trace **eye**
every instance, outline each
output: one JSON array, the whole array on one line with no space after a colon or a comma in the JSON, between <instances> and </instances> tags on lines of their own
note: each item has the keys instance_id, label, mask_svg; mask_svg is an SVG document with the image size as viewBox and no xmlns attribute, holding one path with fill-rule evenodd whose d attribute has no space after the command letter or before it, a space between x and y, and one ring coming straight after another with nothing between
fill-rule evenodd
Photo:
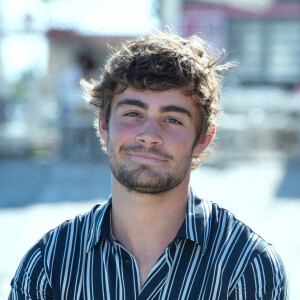
<instances>
[{"instance_id":1,"label":"eye","mask_svg":"<svg viewBox=\"0 0 300 300\"><path fill-rule=\"evenodd\" d=\"M165 119L165 122L172 124L184 125L183 124L183 123L178 120L174 118L170 118L172 117Z\"/></svg>"},{"instance_id":2,"label":"eye","mask_svg":"<svg viewBox=\"0 0 300 300\"><path fill-rule=\"evenodd\" d=\"M127 113L126 113L122 116L130 117L131 118L135 118L142 117L139 113L135 112L129 112Z\"/></svg>"}]
</instances>

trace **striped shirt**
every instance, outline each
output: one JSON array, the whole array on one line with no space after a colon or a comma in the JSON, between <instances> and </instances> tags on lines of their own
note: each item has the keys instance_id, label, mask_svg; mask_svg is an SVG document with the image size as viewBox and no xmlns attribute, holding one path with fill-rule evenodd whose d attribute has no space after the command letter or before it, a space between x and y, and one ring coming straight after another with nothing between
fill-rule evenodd
<instances>
[{"instance_id":1,"label":"striped shirt","mask_svg":"<svg viewBox=\"0 0 300 300\"><path fill-rule=\"evenodd\" d=\"M111 198L105 204L95 206L88 214L77 216L74 220L68 221L49 232L30 249L21 262L11 283L12 287L9 299L62 299L67 300L84 299L88 300L97 299L114 300L153 299L157 300L192 299L215 300L233 299L237 300L246 299L287 299L287 286L285 269L282 260L274 248L228 211L211 202L199 199L191 192L188 202L186 216L175 238L163 252L150 272L143 286L140 286L139 273L135 259L111 234Z\"/></svg>"}]
</instances>

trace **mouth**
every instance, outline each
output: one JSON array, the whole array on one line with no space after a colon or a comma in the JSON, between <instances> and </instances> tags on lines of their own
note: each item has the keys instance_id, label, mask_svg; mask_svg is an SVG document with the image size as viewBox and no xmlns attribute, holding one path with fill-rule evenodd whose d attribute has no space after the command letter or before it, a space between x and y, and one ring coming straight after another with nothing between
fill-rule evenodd
<instances>
[{"instance_id":1,"label":"mouth","mask_svg":"<svg viewBox=\"0 0 300 300\"><path fill-rule=\"evenodd\" d=\"M127 153L131 158L135 160L144 162L159 163L165 162L168 160L159 156L147 153Z\"/></svg>"}]
</instances>

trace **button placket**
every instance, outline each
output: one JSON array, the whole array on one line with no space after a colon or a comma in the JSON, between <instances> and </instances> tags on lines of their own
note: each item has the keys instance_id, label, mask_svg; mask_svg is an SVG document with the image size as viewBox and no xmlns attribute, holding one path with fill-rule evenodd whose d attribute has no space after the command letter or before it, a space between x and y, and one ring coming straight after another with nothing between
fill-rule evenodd
<instances>
[{"instance_id":1,"label":"button placket","mask_svg":"<svg viewBox=\"0 0 300 300\"><path fill-rule=\"evenodd\" d=\"M126 288L126 290L130 290L135 293L135 297L126 294L126 299L133 299L137 298L139 294L141 289L140 285L139 272L137 264L134 257L130 254L130 253L122 244L117 241L116 240L115 246L118 247L123 266L123 272L125 280L125 281L129 280L127 287L131 286L135 288Z\"/></svg>"},{"instance_id":2,"label":"button placket","mask_svg":"<svg viewBox=\"0 0 300 300\"><path fill-rule=\"evenodd\" d=\"M131 261L129 259L125 259L124 264L126 268L132 267L131 266Z\"/></svg>"},{"instance_id":3,"label":"button placket","mask_svg":"<svg viewBox=\"0 0 300 300\"><path fill-rule=\"evenodd\" d=\"M167 281L168 275L170 268L169 263L167 257L168 251L169 249L167 248L162 255L158 260L159 263L161 257L163 260L160 264L156 263L156 264L149 275L148 276L144 285L142 289L138 299L152 299L153 295L153 289L157 295L165 285L166 281Z\"/></svg>"}]
</instances>

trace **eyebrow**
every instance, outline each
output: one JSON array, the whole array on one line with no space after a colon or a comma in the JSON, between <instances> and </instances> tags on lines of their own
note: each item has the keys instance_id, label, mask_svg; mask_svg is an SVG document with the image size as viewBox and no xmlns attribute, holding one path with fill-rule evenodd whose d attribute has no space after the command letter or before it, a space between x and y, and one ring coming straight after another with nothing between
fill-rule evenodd
<instances>
[{"instance_id":1,"label":"eyebrow","mask_svg":"<svg viewBox=\"0 0 300 300\"><path fill-rule=\"evenodd\" d=\"M182 106L172 105L168 105L170 106L165 106L160 109L161 112L175 112L182 113L186 115L191 119L192 119L192 116L190 111L185 108L181 107Z\"/></svg>"},{"instance_id":2,"label":"eyebrow","mask_svg":"<svg viewBox=\"0 0 300 300\"><path fill-rule=\"evenodd\" d=\"M136 99L125 98L125 99L120 100L117 104L115 108L116 109L122 106L128 106L126 105L136 106L146 110L148 109L148 105L141 101Z\"/></svg>"},{"instance_id":3,"label":"eyebrow","mask_svg":"<svg viewBox=\"0 0 300 300\"><path fill-rule=\"evenodd\" d=\"M116 106L115 109L117 109L120 107L129 105L130 106L136 106L146 110L148 110L149 106L145 103L143 101L136 99L126 98L119 101ZM174 105L167 105L169 106L164 106L160 108L160 112L164 113L167 112L176 112L184 114L190 118L191 120L192 118L192 116L190 111L180 106Z\"/></svg>"}]
</instances>

